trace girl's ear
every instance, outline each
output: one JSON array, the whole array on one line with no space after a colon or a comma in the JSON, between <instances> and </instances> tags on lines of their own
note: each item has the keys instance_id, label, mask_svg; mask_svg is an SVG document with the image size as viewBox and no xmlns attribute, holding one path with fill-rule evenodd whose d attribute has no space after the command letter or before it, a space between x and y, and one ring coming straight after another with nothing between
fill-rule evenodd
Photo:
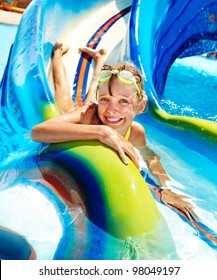
<instances>
[{"instance_id":1,"label":"girl's ear","mask_svg":"<svg viewBox=\"0 0 217 280\"><path fill-rule=\"evenodd\" d=\"M144 111L147 104L147 97L144 97L140 102L138 107L137 114L140 114Z\"/></svg>"}]
</instances>

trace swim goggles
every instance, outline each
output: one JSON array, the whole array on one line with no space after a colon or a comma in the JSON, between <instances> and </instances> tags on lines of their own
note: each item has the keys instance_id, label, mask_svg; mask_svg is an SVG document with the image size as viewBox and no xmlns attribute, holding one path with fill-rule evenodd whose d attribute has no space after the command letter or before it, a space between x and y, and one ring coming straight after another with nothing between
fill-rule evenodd
<instances>
[{"instance_id":1,"label":"swim goggles","mask_svg":"<svg viewBox=\"0 0 217 280\"><path fill-rule=\"evenodd\" d=\"M112 76L112 75L116 75L119 80L123 83L129 85L134 85L137 91L137 94L140 99L144 98L137 84L135 76L129 71L127 70L105 69L107 70L102 70L99 74L97 79L99 84L102 83L109 81Z\"/></svg>"}]
</instances>

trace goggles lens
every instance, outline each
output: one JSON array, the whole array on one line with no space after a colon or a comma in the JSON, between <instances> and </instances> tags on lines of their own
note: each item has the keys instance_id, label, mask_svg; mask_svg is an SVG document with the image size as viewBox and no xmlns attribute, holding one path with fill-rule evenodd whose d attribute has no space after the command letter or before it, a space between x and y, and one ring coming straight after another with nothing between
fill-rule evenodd
<instances>
[{"instance_id":1,"label":"goggles lens","mask_svg":"<svg viewBox=\"0 0 217 280\"><path fill-rule=\"evenodd\" d=\"M113 70L103 70L99 73L98 78L98 83L104 83L108 81L109 81L112 76L112 75L116 75L119 80L123 83L129 85L134 85L137 91L137 94L140 99L144 98L143 97L137 84L136 79L132 73L130 71L126 70L117 70L111 69Z\"/></svg>"}]
</instances>

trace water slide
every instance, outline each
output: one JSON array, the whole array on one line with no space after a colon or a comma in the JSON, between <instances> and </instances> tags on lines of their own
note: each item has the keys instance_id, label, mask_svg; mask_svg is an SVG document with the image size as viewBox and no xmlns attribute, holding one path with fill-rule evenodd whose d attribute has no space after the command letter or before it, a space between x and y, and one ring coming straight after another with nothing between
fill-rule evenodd
<instances>
[{"instance_id":1,"label":"water slide","mask_svg":"<svg viewBox=\"0 0 217 280\"><path fill-rule=\"evenodd\" d=\"M1 236L10 241L9 229L23 237L16 246L29 242L29 259L36 255L38 259L160 259L216 258L216 219L214 203L210 203L209 209L205 203L206 197L215 189L216 147L216 123L208 121L169 115L161 108L160 101L169 67L177 57L199 54L212 50L216 37L216 30L201 21L210 13L216 11L216 4L210 1L186 1L185 6L182 1L94 1L38 1L32 2L24 14L15 40L1 84L1 112L6 121L7 132L12 144L7 146L1 170L4 177L1 201ZM191 223L180 213L163 205L158 199L158 187L149 174L146 178L146 183L131 163L127 169L116 160L116 155L95 143L78 143L67 145L52 145L41 153L44 146L31 141L28 134L33 125L58 114L53 95L51 68L51 59L52 49L56 41L60 41L70 46L70 50L64 57L68 78L71 84L72 98L79 104L84 97L93 69L93 65L90 59L78 53L78 47L87 45L93 48L106 48L108 52L106 60L109 64L118 61L131 59L143 72L150 103L148 111L137 119L146 129L149 143L162 158L163 163L174 180L172 187L177 191L196 197L196 208L202 218L200 222ZM81 195L85 210L75 206L72 196ZM206 49L201 50L200 41L205 38L212 43L212 48L206 43ZM115 163L112 171L102 163L105 158ZM197 23L194 31L189 27L194 18ZM195 196L194 188L198 183L200 187ZM186 237L193 246L185 245ZM156 201L151 198L148 185ZM175 43L170 46L172 36ZM192 15L192 4L195 9ZM126 203L130 210L126 211ZM112 191L108 190L112 184ZM125 200L121 200L124 193ZM132 185L136 187L134 192Z\"/></svg>"},{"instance_id":2,"label":"water slide","mask_svg":"<svg viewBox=\"0 0 217 280\"><path fill-rule=\"evenodd\" d=\"M206 0L195 3L192 1L165 1L160 4L158 0L148 4L142 1L138 4L141 12L137 15L137 9L133 9L133 17L136 18L134 27L134 32L131 32L131 47L135 50L132 54L132 59L140 66L147 78L147 89L152 107L156 115L170 125L186 130L191 134L201 135L199 142L205 140L206 147L210 145L215 147L217 129L216 122L195 118L171 115L164 111L160 101L165 89L165 85L170 67L177 58L181 58L208 53L216 49L217 41L217 25L215 17L217 8L215 2ZM204 149L199 151L215 161L215 155Z\"/></svg>"}]
</instances>

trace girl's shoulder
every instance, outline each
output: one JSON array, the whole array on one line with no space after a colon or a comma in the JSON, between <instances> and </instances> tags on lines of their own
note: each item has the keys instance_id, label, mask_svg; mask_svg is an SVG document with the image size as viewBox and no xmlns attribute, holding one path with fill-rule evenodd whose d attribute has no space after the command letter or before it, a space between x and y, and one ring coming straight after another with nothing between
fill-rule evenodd
<instances>
[{"instance_id":1,"label":"girl's shoulder","mask_svg":"<svg viewBox=\"0 0 217 280\"><path fill-rule=\"evenodd\" d=\"M129 139L129 142L131 142L133 146L145 146L146 144L146 135L144 127L139 123L134 121L131 125L131 131Z\"/></svg>"}]
</instances>

